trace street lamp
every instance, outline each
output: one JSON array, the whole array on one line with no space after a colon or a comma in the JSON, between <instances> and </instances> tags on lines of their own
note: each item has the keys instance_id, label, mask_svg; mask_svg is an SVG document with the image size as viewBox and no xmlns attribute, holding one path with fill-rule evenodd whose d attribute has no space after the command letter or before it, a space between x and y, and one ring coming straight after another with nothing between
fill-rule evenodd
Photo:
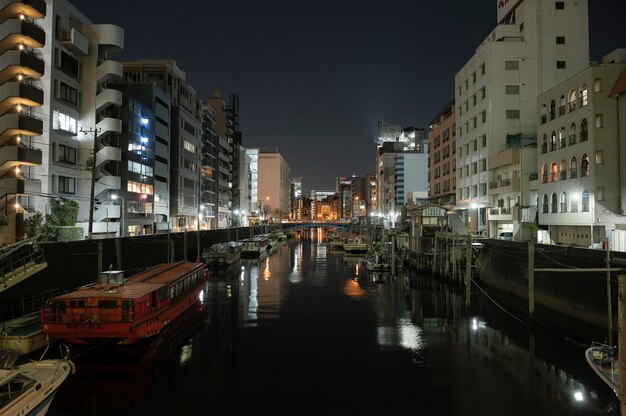
<instances>
[{"instance_id":1,"label":"street lamp","mask_svg":"<svg viewBox=\"0 0 626 416\"><path fill-rule=\"evenodd\" d=\"M125 209L124 198L115 194L114 193L111 197L114 201L118 199L120 199L121 203L120 204L121 211L120 212L120 228L121 226L120 233L120 237L124 237L125 232L124 223L124 211Z\"/></svg>"}]
</instances>

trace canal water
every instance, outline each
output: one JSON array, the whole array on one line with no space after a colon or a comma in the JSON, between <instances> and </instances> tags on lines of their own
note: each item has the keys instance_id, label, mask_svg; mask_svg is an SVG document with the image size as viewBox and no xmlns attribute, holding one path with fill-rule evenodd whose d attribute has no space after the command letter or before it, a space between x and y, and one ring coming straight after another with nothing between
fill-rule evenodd
<instances>
[{"instance_id":1,"label":"canal water","mask_svg":"<svg viewBox=\"0 0 626 416\"><path fill-rule=\"evenodd\" d=\"M324 231L312 229L286 241L262 259L244 260L227 271L211 273L205 298L206 310L183 317L177 326L148 343L130 348L115 348L105 344L84 349L71 348L78 370L61 388L50 410L49 415L170 415L211 414L220 411L252 410L277 412L396 411L427 415L618 415L618 402L612 391L596 376L584 361L584 347L552 331L531 332L525 324L520 311L503 309L477 288L472 296L470 309L465 307L463 291L431 278L401 270L394 273L372 273L364 269L363 257L329 249L324 242Z\"/></svg>"}]
</instances>

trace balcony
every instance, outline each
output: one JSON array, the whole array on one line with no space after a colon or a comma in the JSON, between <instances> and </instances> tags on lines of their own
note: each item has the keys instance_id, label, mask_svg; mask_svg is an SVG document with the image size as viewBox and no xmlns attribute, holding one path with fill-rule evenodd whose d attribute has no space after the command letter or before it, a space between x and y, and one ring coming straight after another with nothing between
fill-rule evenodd
<instances>
[{"instance_id":1,"label":"balcony","mask_svg":"<svg viewBox=\"0 0 626 416\"><path fill-rule=\"evenodd\" d=\"M99 129L99 136L102 137L108 134L113 133L121 133L122 129L122 122L120 119L112 118L105 118L96 124L96 128Z\"/></svg>"},{"instance_id":2,"label":"balcony","mask_svg":"<svg viewBox=\"0 0 626 416\"><path fill-rule=\"evenodd\" d=\"M17 50L10 50L0 54L0 84L2 84L13 78L15 78L20 74L27 77L38 78L43 77L45 65L44 61L31 53Z\"/></svg>"},{"instance_id":3,"label":"balcony","mask_svg":"<svg viewBox=\"0 0 626 416\"><path fill-rule=\"evenodd\" d=\"M42 150L30 148L22 146L10 145L0 148L0 174L3 174L18 165L26 165L30 166L41 165L42 159Z\"/></svg>"},{"instance_id":4,"label":"balcony","mask_svg":"<svg viewBox=\"0 0 626 416\"><path fill-rule=\"evenodd\" d=\"M113 78L122 78L123 74L123 66L121 62L111 60L107 60L102 63L96 68L96 82L101 83L107 81Z\"/></svg>"},{"instance_id":5,"label":"balcony","mask_svg":"<svg viewBox=\"0 0 626 416\"><path fill-rule=\"evenodd\" d=\"M113 89L105 89L96 96L96 111L100 111L102 108L107 107L112 105L120 107L122 104L122 94L120 91Z\"/></svg>"},{"instance_id":6,"label":"balcony","mask_svg":"<svg viewBox=\"0 0 626 416\"><path fill-rule=\"evenodd\" d=\"M0 21L15 17L22 13L33 19L39 19L46 16L46 5L45 0L0 0Z\"/></svg>"},{"instance_id":7,"label":"balcony","mask_svg":"<svg viewBox=\"0 0 626 416\"><path fill-rule=\"evenodd\" d=\"M97 36L98 42L99 45L110 46L110 51L122 51L124 44L124 30L120 27L115 25L109 24L97 24L91 26Z\"/></svg>"},{"instance_id":8,"label":"balcony","mask_svg":"<svg viewBox=\"0 0 626 416\"><path fill-rule=\"evenodd\" d=\"M87 55L89 51L89 42L86 36L76 29L72 28L68 31L64 31L62 39L63 43L67 48L80 55Z\"/></svg>"},{"instance_id":9,"label":"balcony","mask_svg":"<svg viewBox=\"0 0 626 416\"><path fill-rule=\"evenodd\" d=\"M502 180L494 181L489 183L489 188L488 195L494 195L508 193L512 193L519 192L520 187L519 184L519 180L501 179Z\"/></svg>"},{"instance_id":10,"label":"balcony","mask_svg":"<svg viewBox=\"0 0 626 416\"><path fill-rule=\"evenodd\" d=\"M2 51L13 48L20 43L30 48L40 48L45 45L45 33L44 29L32 22L27 20L23 20L18 18L10 19L0 24L0 49Z\"/></svg>"},{"instance_id":11,"label":"balcony","mask_svg":"<svg viewBox=\"0 0 626 416\"><path fill-rule=\"evenodd\" d=\"M25 105L31 107L42 106L44 98L43 90L31 84L16 82L8 82L1 86L0 87L0 115L4 114L8 109L19 104Z\"/></svg>"},{"instance_id":12,"label":"balcony","mask_svg":"<svg viewBox=\"0 0 626 416\"><path fill-rule=\"evenodd\" d=\"M117 147L111 146L105 146L96 153L96 168L107 162L111 161L120 162L121 160L121 149Z\"/></svg>"},{"instance_id":13,"label":"balcony","mask_svg":"<svg viewBox=\"0 0 626 416\"><path fill-rule=\"evenodd\" d=\"M11 114L6 114L0 117L0 135L4 136L6 137L0 138L0 145L7 141L10 138L6 136L24 135L29 136L39 136L43 134L43 121L35 117L26 114L10 113Z\"/></svg>"},{"instance_id":14,"label":"balcony","mask_svg":"<svg viewBox=\"0 0 626 416\"><path fill-rule=\"evenodd\" d=\"M507 149L489 157L488 162L489 169L496 169L500 167L506 166L519 163L519 149Z\"/></svg>"},{"instance_id":15,"label":"balcony","mask_svg":"<svg viewBox=\"0 0 626 416\"><path fill-rule=\"evenodd\" d=\"M121 179L119 176L115 176L105 175L96 180L96 182L94 190L94 194L96 197L106 190L121 190Z\"/></svg>"},{"instance_id":16,"label":"balcony","mask_svg":"<svg viewBox=\"0 0 626 416\"><path fill-rule=\"evenodd\" d=\"M119 204L115 204L107 202L104 202L99 205L95 205L98 209L94 210L93 217L94 222L108 221L107 220L119 219L121 210ZM111 231L118 225L114 223L109 225Z\"/></svg>"},{"instance_id":17,"label":"balcony","mask_svg":"<svg viewBox=\"0 0 626 416\"><path fill-rule=\"evenodd\" d=\"M31 195L37 195L41 193L41 181L33 179L25 178L19 178L12 177L8 178L0 178L0 194L8 194Z\"/></svg>"}]
</instances>

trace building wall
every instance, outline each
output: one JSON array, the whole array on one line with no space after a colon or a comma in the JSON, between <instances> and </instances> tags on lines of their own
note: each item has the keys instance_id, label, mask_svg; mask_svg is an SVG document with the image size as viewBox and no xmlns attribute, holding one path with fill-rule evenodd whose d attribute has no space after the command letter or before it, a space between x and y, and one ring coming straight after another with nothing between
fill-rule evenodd
<instances>
[{"instance_id":1,"label":"building wall","mask_svg":"<svg viewBox=\"0 0 626 416\"><path fill-rule=\"evenodd\" d=\"M429 147L429 176L428 195L431 200L438 204L442 204L450 206L454 206L456 197L456 145L455 106L453 100L435 118L431 123L431 129L428 135Z\"/></svg>"},{"instance_id":2,"label":"building wall","mask_svg":"<svg viewBox=\"0 0 626 416\"><path fill-rule=\"evenodd\" d=\"M274 151L270 152L260 149L258 157L258 195L263 210L265 206L269 206L269 213L273 219L278 220L284 218L288 218L289 210L290 169L280 153Z\"/></svg>"},{"instance_id":3,"label":"building wall","mask_svg":"<svg viewBox=\"0 0 626 416\"><path fill-rule=\"evenodd\" d=\"M555 227L552 237L556 243L589 245L593 242L589 238L581 244L576 237L576 229L564 226L577 226L590 229L592 224L605 228L605 232L597 232L598 238L604 238L615 226L626 222L618 213L620 208L619 147L618 114L617 101L607 96L619 76L626 68L626 64L601 64L590 67L553 88L538 97L537 112L540 116L540 123L538 127L539 207L540 223L559 227L559 232ZM589 203L586 207L579 198L585 190L589 193ZM583 160L588 160L588 175L583 168ZM553 207L553 194L557 199L557 205ZM585 121L587 126L586 134L582 127ZM554 101L556 112L550 109ZM544 203L546 196L549 204L546 208ZM591 233L585 233L591 239ZM553 175L552 166L556 169Z\"/></svg>"},{"instance_id":4,"label":"building wall","mask_svg":"<svg viewBox=\"0 0 626 416\"><path fill-rule=\"evenodd\" d=\"M506 22L497 26L478 47L475 53L455 76L455 94L457 138L457 207L465 211L475 203L481 211L480 218L485 218L485 208L491 206L487 191L487 183L494 180L494 174L488 166L486 171L471 172L473 164L480 164L491 156L505 149L507 144L507 135L521 134L527 136L536 134L537 114L535 102L539 93L552 87L584 69L588 65L589 50L588 46L587 1L565 2L565 9L556 9L555 3L538 0L525 0L520 2Z\"/></svg>"}]
</instances>

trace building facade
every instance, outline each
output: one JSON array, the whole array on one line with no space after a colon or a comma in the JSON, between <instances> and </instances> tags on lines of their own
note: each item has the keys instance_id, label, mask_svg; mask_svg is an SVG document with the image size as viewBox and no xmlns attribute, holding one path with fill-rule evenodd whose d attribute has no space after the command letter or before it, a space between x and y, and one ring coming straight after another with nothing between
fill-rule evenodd
<instances>
[{"instance_id":1,"label":"building facade","mask_svg":"<svg viewBox=\"0 0 626 416\"><path fill-rule=\"evenodd\" d=\"M261 204L260 209L262 215L266 220L274 222L279 222L283 219L289 219L290 195L290 168L278 149L266 149L262 148L258 150L258 178L257 201Z\"/></svg>"},{"instance_id":2,"label":"building facade","mask_svg":"<svg viewBox=\"0 0 626 416\"><path fill-rule=\"evenodd\" d=\"M626 222L620 211L621 207L620 194L621 183L620 179L618 113L617 101L609 93L626 67L626 48L604 57L601 64L591 66L539 96L536 110L541 119L537 131L539 153L538 157L539 175L538 181L539 223L549 226L549 238L551 242L564 245L588 246L608 240L612 230Z\"/></svg>"},{"instance_id":3,"label":"building facade","mask_svg":"<svg viewBox=\"0 0 626 416\"><path fill-rule=\"evenodd\" d=\"M428 135L429 149L428 196L432 204L454 207L456 198L456 138L455 109L454 100L453 100L445 106L430 123L430 130Z\"/></svg>"},{"instance_id":4,"label":"building facade","mask_svg":"<svg viewBox=\"0 0 626 416\"><path fill-rule=\"evenodd\" d=\"M489 184L498 181L498 173L488 165L490 157L508 148L506 143L517 140L521 143L536 141L537 114L535 106L537 96L587 67L589 59L587 1L559 1L524 0L516 2L498 2L498 17L497 26L478 47L474 54L455 76L455 88L457 161L456 166L457 181L456 200L457 207L477 232L486 232L489 208L498 208L496 201L504 198L501 192L489 192ZM489 226L489 234L494 238L505 222L512 228L516 239L525 239L529 224L522 221L523 216L518 210L530 196L521 197L523 187L519 184L519 180L528 180L528 176L516 170L516 162L508 166L511 181L517 182L516 186L505 186L506 199L515 209L505 213L499 212L497 220Z\"/></svg>"}]
</instances>

